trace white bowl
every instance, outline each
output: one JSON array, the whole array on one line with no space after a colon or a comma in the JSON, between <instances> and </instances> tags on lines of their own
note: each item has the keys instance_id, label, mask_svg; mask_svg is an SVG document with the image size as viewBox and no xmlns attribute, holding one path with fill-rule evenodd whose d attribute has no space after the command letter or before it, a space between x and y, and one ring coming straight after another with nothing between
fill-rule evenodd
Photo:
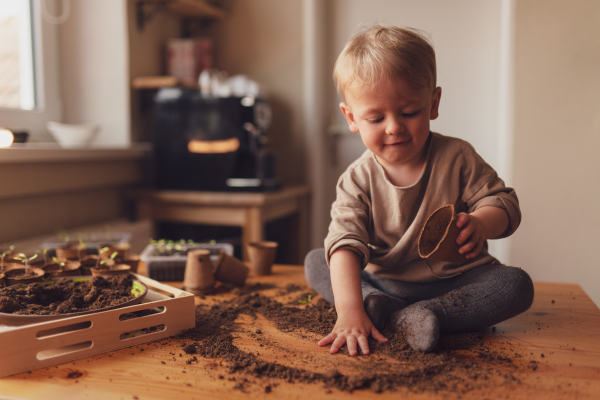
<instances>
[{"instance_id":1,"label":"white bowl","mask_svg":"<svg viewBox=\"0 0 600 400\"><path fill-rule=\"evenodd\" d=\"M98 132L100 125L97 123L75 124L66 124L51 121L47 123L47 128L58 143L63 147L68 148L86 146L93 142Z\"/></svg>"}]
</instances>

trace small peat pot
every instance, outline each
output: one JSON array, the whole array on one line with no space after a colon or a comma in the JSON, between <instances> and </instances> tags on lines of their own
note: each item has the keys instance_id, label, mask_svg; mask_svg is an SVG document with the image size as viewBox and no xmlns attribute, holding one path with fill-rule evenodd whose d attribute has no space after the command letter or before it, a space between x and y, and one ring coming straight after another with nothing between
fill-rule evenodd
<instances>
[{"instance_id":1,"label":"small peat pot","mask_svg":"<svg viewBox=\"0 0 600 400\"><path fill-rule=\"evenodd\" d=\"M121 259L117 257L114 261L118 264L126 264L130 266L131 268L131 272L136 273L137 273L138 268L140 260L140 256L139 255L129 254L126 258L122 259Z\"/></svg>"},{"instance_id":2,"label":"small peat pot","mask_svg":"<svg viewBox=\"0 0 600 400\"><path fill-rule=\"evenodd\" d=\"M122 264L116 264L107 267L101 268L96 268L94 267L90 268L92 276L110 276L115 275L126 274L130 273L131 269L130 265Z\"/></svg>"},{"instance_id":3,"label":"small peat pot","mask_svg":"<svg viewBox=\"0 0 600 400\"><path fill-rule=\"evenodd\" d=\"M99 255L89 255L84 257L80 260L81 266L81 275L87 276L92 274L91 268L100 267ZM115 264L114 260L110 259L107 259L104 265L108 267Z\"/></svg>"},{"instance_id":4,"label":"small peat pot","mask_svg":"<svg viewBox=\"0 0 600 400\"><path fill-rule=\"evenodd\" d=\"M78 260L86 256L87 252L87 248L78 243L73 243L63 247L59 247L55 248L56 257L60 259L65 259Z\"/></svg>"},{"instance_id":5,"label":"small peat pot","mask_svg":"<svg viewBox=\"0 0 600 400\"><path fill-rule=\"evenodd\" d=\"M5 285L4 273L0 273L0 288L3 288Z\"/></svg>"},{"instance_id":6,"label":"small peat pot","mask_svg":"<svg viewBox=\"0 0 600 400\"><path fill-rule=\"evenodd\" d=\"M241 261L234 257L229 255L223 251L221 251L214 268L214 276L217 281L238 286L242 286L244 285L249 272L248 267Z\"/></svg>"},{"instance_id":7,"label":"small peat pot","mask_svg":"<svg viewBox=\"0 0 600 400\"><path fill-rule=\"evenodd\" d=\"M450 204L442 207L433 212L427 220L425 225L422 230L418 242L418 249L420 257L461 264L467 260L465 255L459 253L459 246L456 242L459 230L456 226L456 214L454 206Z\"/></svg>"},{"instance_id":8,"label":"small peat pot","mask_svg":"<svg viewBox=\"0 0 600 400\"><path fill-rule=\"evenodd\" d=\"M66 264L62 266L58 263L53 262L47 265L43 268L45 272L47 277L56 278L54 277L77 276L81 275L81 262L68 260L63 264Z\"/></svg>"},{"instance_id":9,"label":"small peat pot","mask_svg":"<svg viewBox=\"0 0 600 400\"><path fill-rule=\"evenodd\" d=\"M210 293L214 291L215 278L213 274L213 267L211 259L211 252L207 249L197 249L195 250L190 250L187 255L187 260L184 275L184 290L185 290L196 295L201 295Z\"/></svg>"},{"instance_id":10,"label":"small peat pot","mask_svg":"<svg viewBox=\"0 0 600 400\"><path fill-rule=\"evenodd\" d=\"M118 243L116 244L111 244L101 245L97 248L102 260L103 259L108 259L114 252L118 252L115 258L121 260L127 258L129 249L131 247L129 243ZM101 249L105 248L106 246L108 249L107 251L101 252Z\"/></svg>"},{"instance_id":11,"label":"small peat pot","mask_svg":"<svg viewBox=\"0 0 600 400\"><path fill-rule=\"evenodd\" d=\"M278 243L271 241L263 241L250 243L247 247L248 254L250 259L252 272L256 275L266 275L271 274L271 268L274 261L278 245Z\"/></svg>"},{"instance_id":12,"label":"small peat pot","mask_svg":"<svg viewBox=\"0 0 600 400\"><path fill-rule=\"evenodd\" d=\"M30 267L26 273L26 267L18 267L20 268L15 268L5 271L4 276L6 286L10 286L20 284L27 284L40 281L44 278L45 272L42 268Z\"/></svg>"}]
</instances>

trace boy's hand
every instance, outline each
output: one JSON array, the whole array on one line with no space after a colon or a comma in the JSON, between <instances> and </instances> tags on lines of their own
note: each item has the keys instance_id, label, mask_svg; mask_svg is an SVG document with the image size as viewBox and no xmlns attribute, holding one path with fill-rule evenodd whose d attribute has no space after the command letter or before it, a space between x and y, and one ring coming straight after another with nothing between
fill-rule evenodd
<instances>
[{"instance_id":1,"label":"boy's hand","mask_svg":"<svg viewBox=\"0 0 600 400\"><path fill-rule=\"evenodd\" d=\"M351 357L357 355L357 342L363 354L369 354L368 337L370 335L376 340L383 343L388 341L373 325L364 310L349 310L339 313L336 323L331 333L318 342L319 347L333 342L330 351L332 354L336 353L345 343L348 347L348 352Z\"/></svg>"},{"instance_id":2,"label":"boy's hand","mask_svg":"<svg viewBox=\"0 0 600 400\"><path fill-rule=\"evenodd\" d=\"M461 230L457 238L457 244L460 245L459 250L459 254L466 254L467 259L475 258L481 252L484 243L487 239L484 227L480 220L472 214L460 213L457 217L456 226Z\"/></svg>"}]
</instances>

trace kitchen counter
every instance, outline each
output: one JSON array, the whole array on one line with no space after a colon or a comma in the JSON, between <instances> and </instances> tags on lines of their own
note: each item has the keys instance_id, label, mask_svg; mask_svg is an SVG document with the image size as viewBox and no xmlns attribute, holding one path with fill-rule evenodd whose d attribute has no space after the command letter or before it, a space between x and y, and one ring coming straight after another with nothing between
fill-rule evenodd
<instances>
[{"instance_id":1,"label":"kitchen counter","mask_svg":"<svg viewBox=\"0 0 600 400\"><path fill-rule=\"evenodd\" d=\"M134 143L128 146L113 146L98 144L84 147L70 148L64 148L55 143L28 143L24 144L14 144L7 148L0 148L0 164L40 163L59 162L94 161L113 160L132 160L144 158L150 153L152 146L150 143Z\"/></svg>"}]
</instances>

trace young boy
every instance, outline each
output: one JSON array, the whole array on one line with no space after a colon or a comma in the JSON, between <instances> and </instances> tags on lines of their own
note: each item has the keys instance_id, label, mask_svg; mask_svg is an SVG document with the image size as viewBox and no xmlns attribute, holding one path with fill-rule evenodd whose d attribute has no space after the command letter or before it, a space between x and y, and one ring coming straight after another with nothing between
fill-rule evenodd
<instances>
[{"instance_id":1,"label":"young boy","mask_svg":"<svg viewBox=\"0 0 600 400\"><path fill-rule=\"evenodd\" d=\"M305 259L305 272L308 283L330 303L335 303L338 319L332 332L317 343L321 346L331 343L331 353L335 353L346 343L350 356L357 355L357 344L364 355L369 353L367 338L370 334L377 341L388 342L380 332L390 320L397 329L404 329L408 342L413 349L428 352L435 348L440 332L460 332L484 329L527 310L533 301L533 285L528 275L520 269L502 265L487 252L486 240L510 236L516 229L521 218L517 197L466 141L430 132L430 120L437 118L442 89L436 86L436 66L434 49L417 31L378 23L372 28L352 38L339 56L334 69L334 81L345 102L339 104L352 132L359 132L368 150L342 174L337 185L337 197L331 209L332 219L324 249L312 250ZM452 203L459 214L457 219L459 252L466 255L467 261L461 264L420 258L417 247L418 237L426 220L434 210Z\"/></svg>"}]
</instances>

